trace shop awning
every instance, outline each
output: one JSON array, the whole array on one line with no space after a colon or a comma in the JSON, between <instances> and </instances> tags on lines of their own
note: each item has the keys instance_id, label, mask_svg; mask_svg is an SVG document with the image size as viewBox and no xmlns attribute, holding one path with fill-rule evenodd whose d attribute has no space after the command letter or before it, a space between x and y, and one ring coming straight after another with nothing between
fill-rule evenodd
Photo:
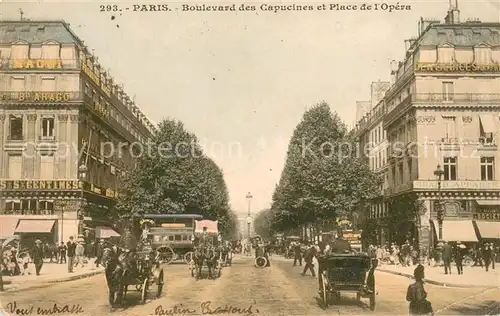
<instances>
[{"instance_id":1,"label":"shop awning","mask_svg":"<svg viewBox=\"0 0 500 316\"><path fill-rule=\"evenodd\" d=\"M50 233L54 225L55 221L56 220L20 220L19 224L14 232L19 233Z\"/></svg>"},{"instance_id":2,"label":"shop awning","mask_svg":"<svg viewBox=\"0 0 500 316\"><path fill-rule=\"evenodd\" d=\"M101 226L99 226L95 228L96 238L105 238L116 237L120 237L120 233L119 235L116 231L109 227Z\"/></svg>"},{"instance_id":3,"label":"shop awning","mask_svg":"<svg viewBox=\"0 0 500 316\"><path fill-rule=\"evenodd\" d=\"M500 239L500 222L477 221L476 221L475 222L478 228L479 233L482 239Z\"/></svg>"},{"instance_id":4,"label":"shop awning","mask_svg":"<svg viewBox=\"0 0 500 316\"><path fill-rule=\"evenodd\" d=\"M500 200L476 200L476 203L480 206L500 206Z\"/></svg>"},{"instance_id":5,"label":"shop awning","mask_svg":"<svg viewBox=\"0 0 500 316\"><path fill-rule=\"evenodd\" d=\"M481 124L483 128L484 133L494 133L496 132L495 123L495 117L492 115L480 115L480 118Z\"/></svg>"},{"instance_id":6,"label":"shop awning","mask_svg":"<svg viewBox=\"0 0 500 316\"><path fill-rule=\"evenodd\" d=\"M469 220L444 220L442 227L442 239L446 241L452 241L473 242L477 242L478 240L474 229L473 222ZM439 228L437 221L432 221L435 231L438 232Z\"/></svg>"},{"instance_id":7,"label":"shop awning","mask_svg":"<svg viewBox=\"0 0 500 316\"><path fill-rule=\"evenodd\" d=\"M6 239L14 235L19 219L17 218L13 218L5 217L0 220L0 239Z\"/></svg>"}]
</instances>

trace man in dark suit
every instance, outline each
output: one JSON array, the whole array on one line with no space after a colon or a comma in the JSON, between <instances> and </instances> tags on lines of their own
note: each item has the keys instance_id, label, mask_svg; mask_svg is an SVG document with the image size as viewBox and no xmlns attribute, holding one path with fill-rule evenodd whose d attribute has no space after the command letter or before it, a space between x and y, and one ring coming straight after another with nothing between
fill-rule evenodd
<instances>
[{"instance_id":1,"label":"man in dark suit","mask_svg":"<svg viewBox=\"0 0 500 316\"><path fill-rule=\"evenodd\" d=\"M447 243L445 243L442 248L442 256L444 264L445 272L445 274L451 274L451 266L452 252L452 248L449 242Z\"/></svg>"},{"instance_id":2,"label":"man in dark suit","mask_svg":"<svg viewBox=\"0 0 500 316\"><path fill-rule=\"evenodd\" d=\"M307 270L310 270L313 277L315 277L314 265L313 264L313 259L316 255L317 254L316 249L314 246L309 245L309 247L304 253L304 257L305 265L304 269L302 273L302 276L305 276Z\"/></svg>"},{"instance_id":3,"label":"man in dark suit","mask_svg":"<svg viewBox=\"0 0 500 316\"><path fill-rule=\"evenodd\" d=\"M465 247L460 243L459 242L455 248L455 262L457 269L457 273L460 274L458 275L463 274L463 259L464 255L462 247Z\"/></svg>"},{"instance_id":4,"label":"man in dark suit","mask_svg":"<svg viewBox=\"0 0 500 316\"><path fill-rule=\"evenodd\" d=\"M41 241L37 239L35 242L35 246L32 251L32 259L35 266L36 274L37 276L40 275L40 272L43 265L44 251Z\"/></svg>"},{"instance_id":5,"label":"man in dark suit","mask_svg":"<svg viewBox=\"0 0 500 316\"><path fill-rule=\"evenodd\" d=\"M76 244L73 239L73 236L71 236L69 241L67 242L67 246L68 266L68 273L72 273L73 272L74 264L74 259L76 247Z\"/></svg>"}]
</instances>

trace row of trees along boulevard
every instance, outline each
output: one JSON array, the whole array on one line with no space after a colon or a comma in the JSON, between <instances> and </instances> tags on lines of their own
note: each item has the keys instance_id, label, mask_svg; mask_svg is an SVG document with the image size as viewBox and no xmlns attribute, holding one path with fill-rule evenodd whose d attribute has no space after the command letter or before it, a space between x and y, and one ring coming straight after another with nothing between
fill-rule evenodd
<instances>
[{"instance_id":1,"label":"row of trees along boulevard","mask_svg":"<svg viewBox=\"0 0 500 316\"><path fill-rule=\"evenodd\" d=\"M166 119L160 123L152 141L148 153L139 157L135 169L127 173L122 181L122 189L123 197L117 202L116 209L117 215L121 218L123 234L122 242L126 244L135 244L140 231L136 220L144 214L201 214L205 219L218 220L219 224L219 230L225 239L235 239L239 236L237 217L230 207L227 187L221 170L214 161L205 155L195 135L185 130L182 122Z\"/></svg>"},{"instance_id":2,"label":"row of trees along boulevard","mask_svg":"<svg viewBox=\"0 0 500 316\"><path fill-rule=\"evenodd\" d=\"M301 233L303 239L306 235L304 231L309 230L310 239L342 226L347 227L351 226L353 214L359 214L361 218L369 211L370 200L379 194L382 178L370 170L367 159L360 154L354 133L348 131L346 124L341 120L337 113L332 112L328 104L322 102L312 107L304 113L302 120L296 127L289 143L285 164L280 180L273 193L271 209L262 211L255 219L254 226L257 233L266 236L282 233L289 235ZM356 229L363 229L363 227L352 227Z\"/></svg>"}]
</instances>

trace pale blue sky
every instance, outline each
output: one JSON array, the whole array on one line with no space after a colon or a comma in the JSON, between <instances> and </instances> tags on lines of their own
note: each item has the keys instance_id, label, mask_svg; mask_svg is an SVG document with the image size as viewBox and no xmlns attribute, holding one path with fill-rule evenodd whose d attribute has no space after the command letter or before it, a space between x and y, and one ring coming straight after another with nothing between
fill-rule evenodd
<instances>
[{"instance_id":1,"label":"pale blue sky","mask_svg":"<svg viewBox=\"0 0 500 316\"><path fill-rule=\"evenodd\" d=\"M412 6L412 11L392 12L343 12L327 11L270 13L266 12L180 12L181 2L171 3L172 12L125 12L112 21L110 13L99 12L99 5L112 3L97 1L18 1L4 0L0 4L1 19L19 19L19 7L29 19L63 19L71 23L73 29L98 56L101 63L124 87L129 96L136 95L136 102L153 123L165 117L179 118L206 145L207 153L223 169L234 211L245 213L247 209L246 194L249 190L253 194L252 213L269 206L272 193L282 170L289 138L307 107L324 100L350 125L354 122L356 101L369 99L369 88L372 81L389 79L389 64L392 59L401 60L404 55L404 40L417 35L417 22L420 16L443 20L448 7L448 0L436 1L399 1ZM476 16L484 21L499 22L499 0L460 0L461 20ZM131 7L139 1L113 1L123 7ZM243 2L216 1L216 3L238 3ZM246 3L261 5L254 0ZM310 2L316 7L320 2ZM350 1L345 4L363 3Z\"/></svg>"}]
</instances>

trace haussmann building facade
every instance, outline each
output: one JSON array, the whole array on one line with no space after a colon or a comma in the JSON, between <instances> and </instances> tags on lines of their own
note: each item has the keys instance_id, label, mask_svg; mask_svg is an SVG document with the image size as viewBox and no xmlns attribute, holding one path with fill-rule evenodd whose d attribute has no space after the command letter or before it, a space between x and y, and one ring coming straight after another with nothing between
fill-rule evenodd
<instances>
[{"instance_id":1,"label":"haussmann building facade","mask_svg":"<svg viewBox=\"0 0 500 316\"><path fill-rule=\"evenodd\" d=\"M381 167L385 172L387 186L383 197L388 209L379 220L379 226L386 230L388 242L403 243L406 239L423 248L433 248L439 239L450 241L460 241L471 245L486 241L500 243L500 150L500 24L475 21L461 22L456 2L450 9L444 23L420 19L418 38L409 40L405 59L400 62L395 72L395 80L386 92L380 105L384 107L382 122L388 145L386 166ZM359 129L358 135L364 137L366 130ZM371 113L379 121L381 113Z\"/></svg>"},{"instance_id":2,"label":"haussmann building facade","mask_svg":"<svg viewBox=\"0 0 500 316\"><path fill-rule=\"evenodd\" d=\"M93 237L108 237L115 234L110 220L110 210L116 202L119 177L135 165L128 145L134 142L143 142L152 137L154 127L122 89L100 65L97 60L64 21L24 21L0 21L0 240L15 235L20 236L24 244L31 244L36 237L51 243L66 241L71 236L83 234ZM113 154L101 155L101 142L112 142L119 150Z\"/></svg>"}]
</instances>

